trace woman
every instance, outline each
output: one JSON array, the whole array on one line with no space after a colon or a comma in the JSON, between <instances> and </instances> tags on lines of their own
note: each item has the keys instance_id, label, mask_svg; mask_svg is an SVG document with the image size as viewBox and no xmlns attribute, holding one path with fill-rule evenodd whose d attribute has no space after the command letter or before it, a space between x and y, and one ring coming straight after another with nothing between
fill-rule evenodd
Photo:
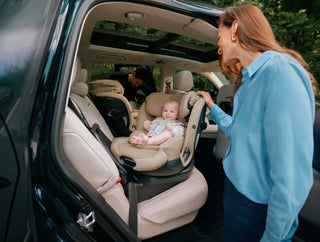
<instances>
[{"instance_id":1,"label":"woman","mask_svg":"<svg viewBox=\"0 0 320 242\"><path fill-rule=\"evenodd\" d=\"M290 240L296 230L298 223L297 216L307 197L312 184L313 126L315 104L311 81L314 77L306 70L308 66L297 52L281 47L276 41L269 23L258 8L248 3L244 3L228 8L220 19L218 38L219 53L222 67L236 77L235 93L233 101L233 113L232 117L223 112L213 101L207 92L200 91L210 109L210 115L219 126L226 134L230 140L229 148L223 160L223 165L226 176L224 199L224 241L281 241Z\"/></svg>"}]
</instances>

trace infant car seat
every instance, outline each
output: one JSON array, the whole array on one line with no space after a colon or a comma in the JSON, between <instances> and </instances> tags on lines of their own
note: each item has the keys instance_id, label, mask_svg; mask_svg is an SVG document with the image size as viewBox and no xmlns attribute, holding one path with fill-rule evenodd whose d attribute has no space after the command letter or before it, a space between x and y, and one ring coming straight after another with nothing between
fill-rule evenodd
<instances>
[{"instance_id":1,"label":"infant car seat","mask_svg":"<svg viewBox=\"0 0 320 242\"><path fill-rule=\"evenodd\" d=\"M90 82L91 88L90 92L95 102L96 106L100 112L113 133L114 137L125 136L129 136L134 129L133 128L134 119L133 116L133 111L129 102L124 95L124 89L121 84L117 81L105 79L106 80L99 80Z\"/></svg>"},{"instance_id":2,"label":"infant car seat","mask_svg":"<svg viewBox=\"0 0 320 242\"><path fill-rule=\"evenodd\" d=\"M193 159L193 153L201 132L204 128L205 106L205 102L199 95L194 92L190 92L183 95L177 94L151 93L147 98L144 104L141 106L136 126L137 130L131 134L134 135L140 132L148 133L143 127L144 120L152 120L156 117L161 116L163 106L166 101L175 100L180 102L179 115L179 121L185 124L185 137L173 137L160 145L156 146L146 146L134 145L130 143L128 137L119 137L114 139L111 145L111 150L115 158L125 167L129 170L142 174L154 176L167 176L177 174L190 164Z\"/></svg>"}]
</instances>

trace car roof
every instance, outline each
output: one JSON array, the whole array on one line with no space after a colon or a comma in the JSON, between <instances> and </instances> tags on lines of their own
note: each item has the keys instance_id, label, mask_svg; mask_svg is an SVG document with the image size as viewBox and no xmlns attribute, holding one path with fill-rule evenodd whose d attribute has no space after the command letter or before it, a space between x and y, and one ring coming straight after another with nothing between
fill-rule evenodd
<instances>
[{"instance_id":1,"label":"car roof","mask_svg":"<svg viewBox=\"0 0 320 242\"><path fill-rule=\"evenodd\" d=\"M210 63L218 60L217 47L217 21L223 12L222 9L201 4L197 2L183 0L175 1L144 1L108 2L97 5L88 13L85 23L83 27L79 50L79 57L83 56L88 61L93 63L99 61L118 63L123 63L138 64L133 60L141 54L145 64L156 65L170 64L176 57L201 63Z\"/></svg>"}]
</instances>

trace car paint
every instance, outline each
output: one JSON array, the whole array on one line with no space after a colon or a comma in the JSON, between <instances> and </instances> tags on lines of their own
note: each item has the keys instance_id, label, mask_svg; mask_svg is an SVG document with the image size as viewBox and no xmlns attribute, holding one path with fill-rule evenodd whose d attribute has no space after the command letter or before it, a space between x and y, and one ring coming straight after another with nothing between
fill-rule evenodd
<instances>
[{"instance_id":1,"label":"car paint","mask_svg":"<svg viewBox=\"0 0 320 242\"><path fill-rule=\"evenodd\" d=\"M0 23L6 23L0 26L0 143L1 150L0 167L0 241L91 241L100 239L122 241L138 241L137 237L115 213L109 206L97 206L106 202L102 199L95 199L97 193L89 188L83 180L83 186L79 186L74 177L56 163L61 163L62 157L57 156L58 152L59 141L53 134L59 130L62 110L56 110L66 98L71 70L66 69L73 61L75 53L76 36L86 13L92 6L103 1L77 0L66 0L62 1L48 0L19 0L0 2ZM167 0L161 1L132 1L170 9L187 14L194 14L214 24L207 14L208 10L200 8L193 9L178 1ZM88 214L94 210L96 215L95 233L87 232L78 225L77 221L79 213ZM83 194L90 194L85 198Z\"/></svg>"}]
</instances>

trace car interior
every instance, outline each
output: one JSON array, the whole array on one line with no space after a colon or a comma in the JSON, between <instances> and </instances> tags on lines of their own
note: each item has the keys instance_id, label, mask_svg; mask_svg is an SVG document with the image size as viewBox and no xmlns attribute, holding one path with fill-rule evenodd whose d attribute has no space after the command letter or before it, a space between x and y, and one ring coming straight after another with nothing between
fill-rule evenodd
<instances>
[{"instance_id":1,"label":"car interior","mask_svg":"<svg viewBox=\"0 0 320 242\"><path fill-rule=\"evenodd\" d=\"M172 11L154 6L131 2L116 1L97 4L83 18L81 27L75 30L76 42L70 63L69 88L65 102L65 108L61 124L61 147L62 158L59 165L78 187L94 190L96 195L103 198L106 206L110 206L115 213L107 216L115 217L134 232L140 240L153 241L176 238L187 238L191 241L213 240L222 241L223 216L222 201L224 175L221 162L228 146L228 139L210 118L204 100L195 91L207 89L220 107L232 114L232 106L230 97L233 93L233 83L221 72L217 50L217 21L222 9L210 9L214 17L211 23L178 10ZM180 104L180 119L185 125L185 137L174 137L160 145L143 147L129 143L129 137L143 130L143 122L161 115L162 106L166 100L177 100ZM149 96L143 93L137 94L137 101L134 105L125 98L123 88L120 83L105 76L93 76L96 62L115 72L119 68L145 66L149 68L152 82L149 86L153 92ZM303 218L311 224L317 223L319 229L320 214L309 222L310 213L315 216L312 210L304 212ZM138 35L130 30L131 26L138 26L146 32ZM315 174L318 178L314 183L319 194L319 171L315 170ZM138 117L134 117L134 109L138 109Z\"/></svg>"}]
</instances>

